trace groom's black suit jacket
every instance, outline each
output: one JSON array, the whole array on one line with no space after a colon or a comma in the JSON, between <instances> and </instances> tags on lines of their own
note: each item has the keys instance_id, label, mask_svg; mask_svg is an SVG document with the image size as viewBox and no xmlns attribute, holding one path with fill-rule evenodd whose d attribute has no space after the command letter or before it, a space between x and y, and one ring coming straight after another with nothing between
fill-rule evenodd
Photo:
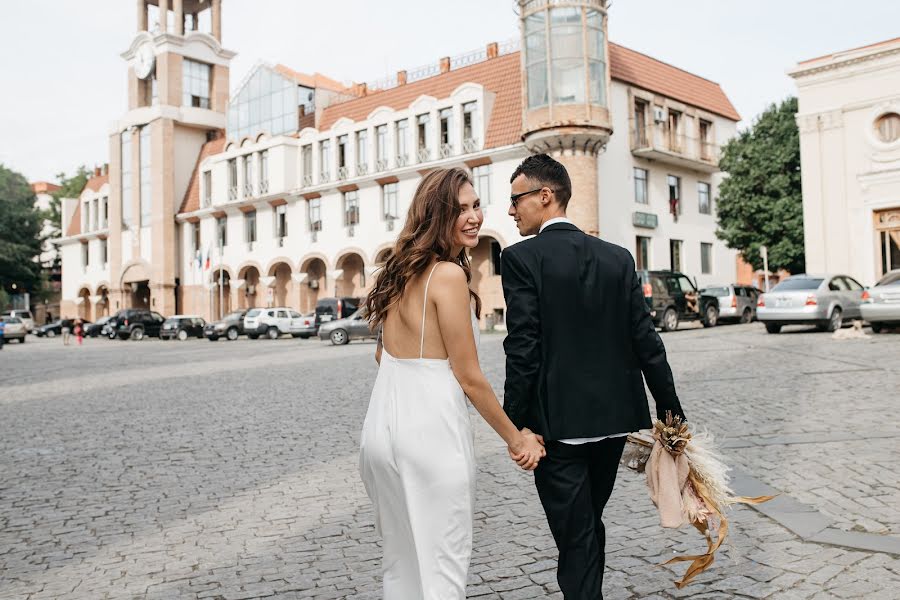
<instances>
[{"instance_id":1,"label":"groom's black suit jacket","mask_svg":"<svg viewBox=\"0 0 900 600\"><path fill-rule=\"evenodd\" d=\"M651 319L631 255L626 249L585 234L569 222L552 224L535 237L504 249L502 256L502 284L507 305L506 372L504 410L518 428L526 427L544 436L547 441L630 432L652 426L641 372L655 400L658 418L665 419L666 410L683 416L665 349Z\"/></svg>"}]
</instances>

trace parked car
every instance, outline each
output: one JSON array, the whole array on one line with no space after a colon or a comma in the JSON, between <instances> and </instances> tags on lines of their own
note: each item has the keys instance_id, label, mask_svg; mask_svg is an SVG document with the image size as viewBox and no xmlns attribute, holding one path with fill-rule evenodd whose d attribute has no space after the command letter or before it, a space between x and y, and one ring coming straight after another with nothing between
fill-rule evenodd
<instances>
[{"instance_id":1,"label":"parked car","mask_svg":"<svg viewBox=\"0 0 900 600\"><path fill-rule=\"evenodd\" d=\"M757 306L757 319L764 323L767 331L773 334L778 333L784 325L799 324L815 325L819 330L832 332L841 328L845 320L861 318L861 306L864 287L851 277L840 274L824 275L798 274L790 277L780 282L769 292L760 296Z\"/></svg>"},{"instance_id":2,"label":"parked car","mask_svg":"<svg viewBox=\"0 0 900 600\"><path fill-rule=\"evenodd\" d=\"M862 298L861 313L862 318L870 323L874 333L879 333L886 327L900 327L900 268L887 273L871 288L863 292Z\"/></svg>"},{"instance_id":3,"label":"parked car","mask_svg":"<svg viewBox=\"0 0 900 600\"><path fill-rule=\"evenodd\" d=\"M35 329L35 324L32 313L28 310L15 309L9 311L8 315L11 317L15 317L20 318L28 333L30 333Z\"/></svg>"},{"instance_id":4,"label":"parked car","mask_svg":"<svg viewBox=\"0 0 900 600\"><path fill-rule=\"evenodd\" d=\"M294 337L299 337L303 339L307 339L316 335L318 331L318 327L316 324L316 312L311 312L306 314L301 315L303 319L303 323L301 327L298 331L298 335Z\"/></svg>"},{"instance_id":5,"label":"parked car","mask_svg":"<svg viewBox=\"0 0 900 600\"><path fill-rule=\"evenodd\" d=\"M756 318L756 306L759 295L764 292L754 287L737 284L711 286L701 289L700 294L714 296L718 299L719 320L737 321L741 323L749 323Z\"/></svg>"},{"instance_id":6,"label":"parked car","mask_svg":"<svg viewBox=\"0 0 900 600\"><path fill-rule=\"evenodd\" d=\"M206 324L205 320L198 316L192 315L175 315L168 318L164 321L159 333L159 337L163 340L174 339L185 341L190 337L203 338Z\"/></svg>"},{"instance_id":7,"label":"parked car","mask_svg":"<svg viewBox=\"0 0 900 600\"><path fill-rule=\"evenodd\" d=\"M85 336L95 338L101 335L106 325L112 317L108 316L104 316L93 323L87 324L84 326Z\"/></svg>"},{"instance_id":8,"label":"parked car","mask_svg":"<svg viewBox=\"0 0 900 600\"><path fill-rule=\"evenodd\" d=\"M115 332L120 340L130 339L138 341L143 339L146 336L158 337L163 323L166 320L158 313L144 309L127 309L117 314Z\"/></svg>"},{"instance_id":9,"label":"parked car","mask_svg":"<svg viewBox=\"0 0 900 600\"><path fill-rule=\"evenodd\" d=\"M123 316L126 311L125 309L117 311L114 315L112 315L101 330L101 334L112 340L117 337L119 319Z\"/></svg>"},{"instance_id":10,"label":"parked car","mask_svg":"<svg viewBox=\"0 0 900 600\"><path fill-rule=\"evenodd\" d=\"M274 307L272 308L255 308L248 311L244 318L244 329L249 339L256 339L263 335L273 340L284 334L289 334L295 337L302 337L307 329L307 320L298 312L286 307Z\"/></svg>"},{"instance_id":11,"label":"parked car","mask_svg":"<svg viewBox=\"0 0 900 600\"><path fill-rule=\"evenodd\" d=\"M719 314L719 303L717 297L699 292L696 286L684 273L670 271L657 271L639 270L638 274L643 293L655 325L668 332L677 329L679 322L701 320L705 327L712 327L718 324Z\"/></svg>"},{"instance_id":12,"label":"parked car","mask_svg":"<svg viewBox=\"0 0 900 600\"><path fill-rule=\"evenodd\" d=\"M14 339L21 343L25 343L27 332L26 324L21 318L7 315L0 317L0 319L3 323L4 329L4 342L8 343Z\"/></svg>"},{"instance_id":13,"label":"parked car","mask_svg":"<svg viewBox=\"0 0 900 600\"><path fill-rule=\"evenodd\" d=\"M238 310L230 313L221 319L207 324L204 329L204 336L211 341L215 341L223 336L230 341L237 340L239 336L244 334L244 317L248 311L245 310Z\"/></svg>"},{"instance_id":14,"label":"parked car","mask_svg":"<svg viewBox=\"0 0 900 600\"><path fill-rule=\"evenodd\" d=\"M361 308L347 318L339 319L324 323L319 328L318 335L321 340L329 340L335 345L344 345L355 339L373 339L377 338L377 331L372 329L369 322L365 308Z\"/></svg>"},{"instance_id":15,"label":"parked car","mask_svg":"<svg viewBox=\"0 0 900 600\"><path fill-rule=\"evenodd\" d=\"M41 338L45 336L51 338L61 334L62 320L57 320L50 323L35 328L34 334Z\"/></svg>"},{"instance_id":16,"label":"parked car","mask_svg":"<svg viewBox=\"0 0 900 600\"><path fill-rule=\"evenodd\" d=\"M322 323L348 317L357 311L361 303L360 298L346 297L340 298L323 298L318 300L315 309L315 324L318 328Z\"/></svg>"}]
</instances>

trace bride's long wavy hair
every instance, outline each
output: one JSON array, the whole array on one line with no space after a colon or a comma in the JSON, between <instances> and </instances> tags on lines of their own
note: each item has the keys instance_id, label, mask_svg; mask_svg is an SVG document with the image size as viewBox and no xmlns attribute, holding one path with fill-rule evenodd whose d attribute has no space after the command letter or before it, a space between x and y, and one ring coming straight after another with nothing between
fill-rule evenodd
<instances>
[{"instance_id":1,"label":"bride's long wavy hair","mask_svg":"<svg viewBox=\"0 0 900 600\"><path fill-rule=\"evenodd\" d=\"M405 224L376 279L376 283L366 299L366 306L373 328L384 324L389 308L400 299L408 283L416 276L423 273L434 260L453 262L460 265L465 272L467 281L471 282L471 271L465 248L455 256L451 255L456 221L460 214L459 193L464 184L473 184L467 172L459 168L446 169L436 169L425 175L417 188L408 212ZM481 301L478 295L470 289L470 296L475 300L476 314L480 319Z\"/></svg>"}]
</instances>

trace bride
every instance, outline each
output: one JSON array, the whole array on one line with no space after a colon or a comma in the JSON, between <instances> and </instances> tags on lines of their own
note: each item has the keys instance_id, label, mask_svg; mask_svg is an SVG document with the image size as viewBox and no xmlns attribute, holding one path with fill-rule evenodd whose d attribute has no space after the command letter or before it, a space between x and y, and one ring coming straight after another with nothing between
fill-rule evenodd
<instances>
[{"instance_id":1,"label":"bride","mask_svg":"<svg viewBox=\"0 0 900 600\"><path fill-rule=\"evenodd\" d=\"M373 326L383 328L375 356L380 365L361 435L360 474L374 507L376 528L383 537L383 593L386 600L464 599L472 542L475 484L473 431L466 405L466 397L508 445L509 454L522 469L533 470L545 453L540 438L527 430L519 431L505 414L478 363L476 344L480 299L469 287L471 273L465 249L476 247L483 218L480 203L467 172L458 168L433 170L424 177L417 188L403 229L365 304Z\"/></svg>"}]
</instances>

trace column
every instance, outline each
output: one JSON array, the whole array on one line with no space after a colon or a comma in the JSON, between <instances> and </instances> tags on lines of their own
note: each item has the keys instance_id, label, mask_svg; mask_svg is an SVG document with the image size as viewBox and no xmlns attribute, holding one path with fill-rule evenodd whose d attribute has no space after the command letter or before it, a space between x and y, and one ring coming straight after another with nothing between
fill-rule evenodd
<instances>
[{"instance_id":1,"label":"column","mask_svg":"<svg viewBox=\"0 0 900 600\"><path fill-rule=\"evenodd\" d=\"M173 0L173 7L175 14L175 29L174 33L177 35L184 35L184 21L183 0Z\"/></svg>"},{"instance_id":2,"label":"column","mask_svg":"<svg viewBox=\"0 0 900 600\"><path fill-rule=\"evenodd\" d=\"M165 33L167 32L168 17L169 7L169 0L159 0L159 28L160 32Z\"/></svg>"},{"instance_id":3,"label":"column","mask_svg":"<svg viewBox=\"0 0 900 600\"><path fill-rule=\"evenodd\" d=\"M221 0L212 0L212 36L221 43L222 42L221 19Z\"/></svg>"},{"instance_id":4,"label":"column","mask_svg":"<svg viewBox=\"0 0 900 600\"><path fill-rule=\"evenodd\" d=\"M137 0L137 27L138 31L148 31L148 17L147 8L144 0Z\"/></svg>"}]
</instances>

